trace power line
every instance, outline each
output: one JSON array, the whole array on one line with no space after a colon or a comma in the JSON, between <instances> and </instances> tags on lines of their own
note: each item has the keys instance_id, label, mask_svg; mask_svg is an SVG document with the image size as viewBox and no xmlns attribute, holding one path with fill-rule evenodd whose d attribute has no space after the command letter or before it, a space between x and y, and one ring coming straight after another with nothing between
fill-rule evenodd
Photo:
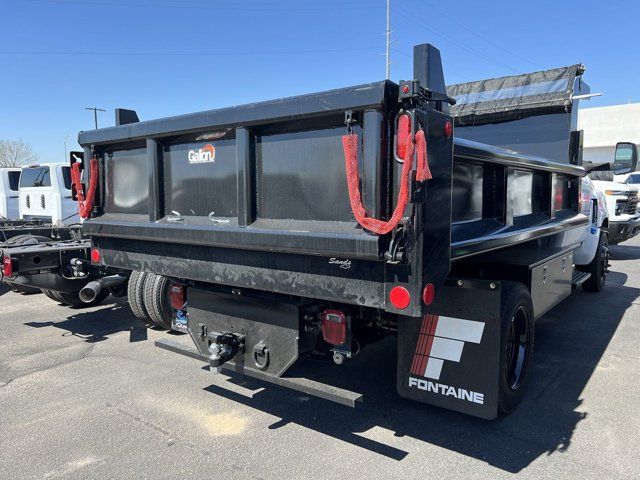
<instances>
[{"instance_id":1,"label":"power line","mask_svg":"<svg viewBox=\"0 0 640 480\"><path fill-rule=\"evenodd\" d=\"M187 10L233 11L235 13L240 13L249 11L262 12L278 11L295 12L309 12L343 10L363 9L363 3L360 2L350 3L343 1L339 1L335 3L331 3L324 1L322 5L304 5L296 4L295 6L289 5L272 5L264 6L264 2L260 2L260 6L248 4L244 3L240 8L235 2L227 5L221 4L214 5L208 4L191 4L184 2L175 3L169 2L160 2L146 3L123 1L106 1L102 0L98 1L72 0L30 0L31 2L42 3L56 3L62 5L79 5L85 7L98 6L135 8L153 8L151 9L163 8Z\"/></svg>"},{"instance_id":2,"label":"power line","mask_svg":"<svg viewBox=\"0 0 640 480\"><path fill-rule=\"evenodd\" d=\"M544 67L534 62L529 59L524 57L505 48L498 43L478 32L453 17L433 6L433 2L431 2L431 6L429 8L434 10L438 12L438 14L446 18L450 21L458 25L489 44L516 58L517 58L537 68L544 69Z\"/></svg>"},{"instance_id":3,"label":"power line","mask_svg":"<svg viewBox=\"0 0 640 480\"><path fill-rule=\"evenodd\" d=\"M105 52L91 51L87 52L75 51L42 51L38 50L26 51L10 50L12 51L0 51L1 55L59 55L82 56L229 56L252 55L285 55L308 54L336 53L345 52L373 50L378 50L380 47L363 47L359 48L332 49L312 50L271 51L237 52L231 52L227 51L219 52Z\"/></svg>"},{"instance_id":4,"label":"power line","mask_svg":"<svg viewBox=\"0 0 640 480\"><path fill-rule=\"evenodd\" d=\"M518 73L522 73L510 65L493 58L469 46L450 35L442 31L415 18L411 12L400 6L398 12L406 18L420 26L431 31L450 43L475 55L487 61L503 68Z\"/></svg>"}]
</instances>

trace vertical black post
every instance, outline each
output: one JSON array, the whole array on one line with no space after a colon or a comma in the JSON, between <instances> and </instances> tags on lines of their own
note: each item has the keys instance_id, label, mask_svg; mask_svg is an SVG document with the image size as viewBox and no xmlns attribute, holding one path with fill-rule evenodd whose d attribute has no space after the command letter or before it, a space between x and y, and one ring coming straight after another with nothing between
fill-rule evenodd
<instances>
[{"instance_id":1,"label":"vertical black post","mask_svg":"<svg viewBox=\"0 0 640 480\"><path fill-rule=\"evenodd\" d=\"M238 226L245 227L251 224L255 220L254 201L254 169L252 141L252 134L245 128L239 126L236 130L236 151L237 173L237 206Z\"/></svg>"},{"instance_id":2,"label":"vertical black post","mask_svg":"<svg viewBox=\"0 0 640 480\"><path fill-rule=\"evenodd\" d=\"M504 223L506 218L506 201L507 167L496 165L485 164L483 176L483 191L482 218L494 219L500 222Z\"/></svg>"},{"instance_id":3,"label":"vertical black post","mask_svg":"<svg viewBox=\"0 0 640 480\"><path fill-rule=\"evenodd\" d=\"M382 202L383 197L381 190L383 183L382 179L384 166L382 156L383 123L384 119L380 111L372 110L367 110L364 114L363 130L364 148L361 177L362 181L362 192L365 209L370 213L371 217L380 218L384 212Z\"/></svg>"},{"instance_id":4,"label":"vertical black post","mask_svg":"<svg viewBox=\"0 0 640 480\"><path fill-rule=\"evenodd\" d=\"M149 205L149 220L153 222L159 220L162 216L160 188L160 158L158 142L154 139L147 139L147 151L149 191L148 199Z\"/></svg>"},{"instance_id":5,"label":"vertical black post","mask_svg":"<svg viewBox=\"0 0 640 480\"><path fill-rule=\"evenodd\" d=\"M434 92L446 95L446 87L441 60L440 51L431 44L422 44L414 46L413 54L413 72L414 80L418 80L421 86ZM432 108L445 113L449 113L449 105L445 102L438 101L436 102L430 102Z\"/></svg>"}]
</instances>

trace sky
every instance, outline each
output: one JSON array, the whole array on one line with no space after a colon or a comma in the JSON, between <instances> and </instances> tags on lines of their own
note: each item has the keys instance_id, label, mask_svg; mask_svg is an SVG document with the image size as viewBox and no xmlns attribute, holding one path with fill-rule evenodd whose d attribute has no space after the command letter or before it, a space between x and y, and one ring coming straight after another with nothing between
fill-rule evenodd
<instances>
[{"instance_id":1,"label":"sky","mask_svg":"<svg viewBox=\"0 0 640 480\"><path fill-rule=\"evenodd\" d=\"M77 148L77 132L94 128L93 113L84 109L94 106L108 110L98 115L99 126L113 126L115 107L136 109L141 120L145 120L377 81L385 77L386 0L245 0L0 0L0 140L23 140L30 144L43 162L64 161L65 141L68 149ZM640 2L615 0L602 1L471 1L391 0L391 79L395 81L412 77L412 45L429 42L441 50L447 84L504 76L579 63L588 67L584 79L601 96L582 103L589 107L640 101L640 51L637 30Z\"/></svg>"}]
</instances>

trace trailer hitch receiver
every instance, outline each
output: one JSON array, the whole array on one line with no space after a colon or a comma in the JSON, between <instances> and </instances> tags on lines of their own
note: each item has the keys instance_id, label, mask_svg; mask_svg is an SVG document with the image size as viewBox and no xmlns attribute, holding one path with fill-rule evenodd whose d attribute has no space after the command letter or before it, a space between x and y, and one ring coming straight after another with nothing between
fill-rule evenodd
<instances>
[{"instance_id":1,"label":"trailer hitch receiver","mask_svg":"<svg viewBox=\"0 0 640 480\"><path fill-rule=\"evenodd\" d=\"M234 358L239 351L244 351L244 335L240 335L228 332L212 332L208 334L208 338L211 342L209 346L209 362L210 370L214 373L220 373L223 364Z\"/></svg>"}]
</instances>

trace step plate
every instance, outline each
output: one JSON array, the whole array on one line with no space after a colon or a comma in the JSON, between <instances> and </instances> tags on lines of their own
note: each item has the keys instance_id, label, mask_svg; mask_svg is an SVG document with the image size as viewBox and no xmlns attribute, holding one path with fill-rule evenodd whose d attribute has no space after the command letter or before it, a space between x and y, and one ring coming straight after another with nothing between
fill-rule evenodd
<instances>
[{"instance_id":1,"label":"step plate","mask_svg":"<svg viewBox=\"0 0 640 480\"><path fill-rule=\"evenodd\" d=\"M575 271L572 276L572 288L575 289L582 285L584 282L591 278L591 274L587 272Z\"/></svg>"}]
</instances>

